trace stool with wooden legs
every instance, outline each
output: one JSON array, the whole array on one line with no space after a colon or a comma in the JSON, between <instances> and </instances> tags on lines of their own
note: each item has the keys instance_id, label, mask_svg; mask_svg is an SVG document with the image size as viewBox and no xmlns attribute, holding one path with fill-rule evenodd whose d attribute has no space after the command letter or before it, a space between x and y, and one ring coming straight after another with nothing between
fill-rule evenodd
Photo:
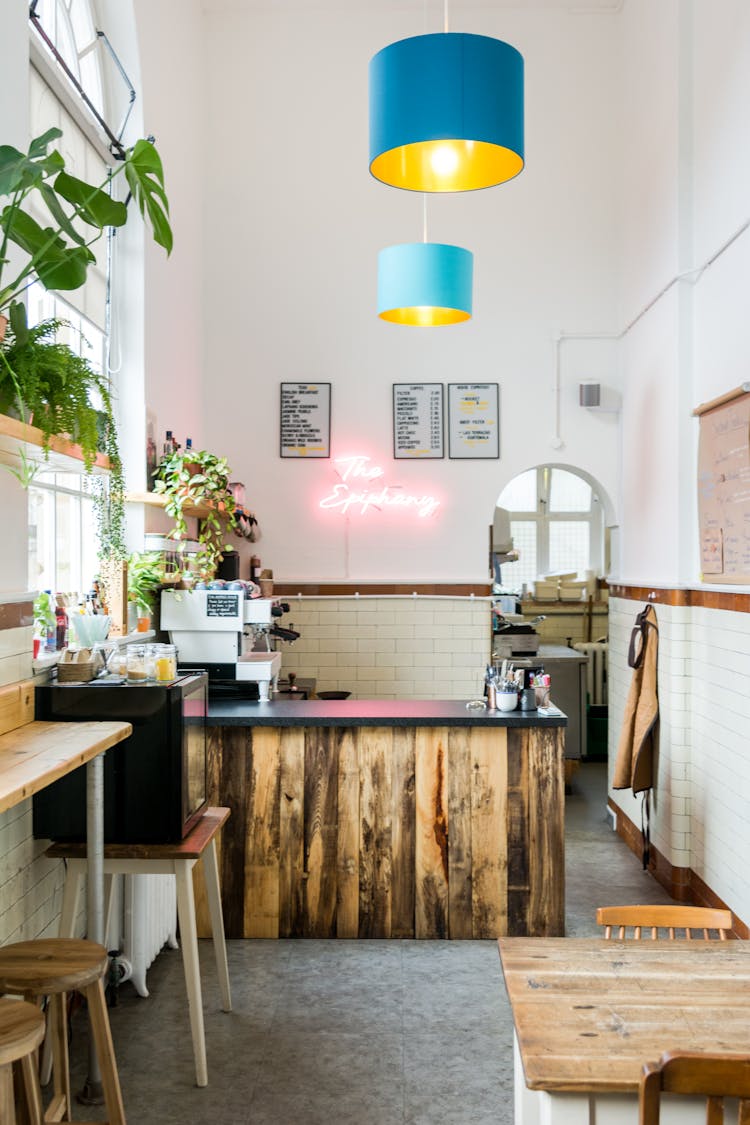
<instances>
[{"instance_id":1,"label":"stool with wooden legs","mask_svg":"<svg viewBox=\"0 0 750 1125\"><path fill-rule=\"evenodd\" d=\"M38 1007L22 1000L0 999L0 1122L4 1125L15 1125L18 1119L16 1115L13 1082L13 1065L20 1067L26 1112L23 1121L33 1125L43 1125L41 1094L36 1063L36 1050L45 1035L45 1018Z\"/></svg>"},{"instance_id":2,"label":"stool with wooden legs","mask_svg":"<svg viewBox=\"0 0 750 1125\"><path fill-rule=\"evenodd\" d=\"M69 1067L66 1005L65 994L76 989L83 994L87 1002L92 1038L97 1055L101 1074L107 1125L125 1125L125 1117L102 980L108 970L109 960L105 947L89 941L55 938L15 943L0 947L0 992L21 995L29 1002L46 995L50 998L49 1028L52 1042L54 1094L42 1120L46 1123L73 1119Z\"/></svg>"},{"instance_id":3,"label":"stool with wooden legs","mask_svg":"<svg viewBox=\"0 0 750 1125\"><path fill-rule=\"evenodd\" d=\"M126 844L110 843L105 845L103 867L107 888L105 917L109 919L112 891L112 875L167 874L176 876L177 905L197 1086L204 1087L208 1082L208 1077L193 879L193 868L200 862L203 871L222 1009L228 1013L232 1008L216 846L216 836L230 815L228 807L212 807L207 810L183 840L169 844ZM67 865L59 932L62 937L73 933L86 869L85 844L55 843L44 853L50 858L65 858Z\"/></svg>"}]
</instances>

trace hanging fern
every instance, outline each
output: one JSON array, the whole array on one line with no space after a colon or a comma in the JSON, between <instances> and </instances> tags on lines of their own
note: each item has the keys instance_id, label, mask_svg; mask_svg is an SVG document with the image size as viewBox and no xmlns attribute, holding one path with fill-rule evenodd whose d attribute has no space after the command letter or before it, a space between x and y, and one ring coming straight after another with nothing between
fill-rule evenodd
<instances>
[{"instance_id":1,"label":"hanging fern","mask_svg":"<svg viewBox=\"0 0 750 1125\"><path fill-rule=\"evenodd\" d=\"M81 447L86 471L90 470L99 448L99 412L91 397L100 397L107 422L106 431L113 435L115 429L109 390L103 377L94 371L86 360L67 345L55 341L56 333L68 323L54 317L28 329L24 318L16 319L12 314L0 355L0 410L7 412L15 410L23 421L30 423L42 431L45 452L52 435L67 435Z\"/></svg>"}]
</instances>

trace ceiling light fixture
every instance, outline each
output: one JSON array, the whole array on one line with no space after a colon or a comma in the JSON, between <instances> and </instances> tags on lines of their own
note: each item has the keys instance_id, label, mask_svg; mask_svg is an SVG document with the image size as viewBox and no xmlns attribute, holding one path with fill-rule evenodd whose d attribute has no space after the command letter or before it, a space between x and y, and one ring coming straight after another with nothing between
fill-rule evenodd
<instances>
[{"instance_id":1,"label":"ceiling light fixture","mask_svg":"<svg viewBox=\"0 0 750 1125\"><path fill-rule=\"evenodd\" d=\"M380 318L392 323L421 327L453 325L470 319L472 312L473 253L458 246L424 242L392 245L381 250L378 256L378 283L377 310Z\"/></svg>"},{"instance_id":2,"label":"ceiling light fixture","mask_svg":"<svg viewBox=\"0 0 750 1125\"><path fill-rule=\"evenodd\" d=\"M422 192L457 192L495 186L516 177L524 167L524 67L522 55L508 43L487 36L447 32L447 11L445 32L418 36L396 42L378 52L370 61L370 171L375 178L390 186Z\"/></svg>"}]
</instances>

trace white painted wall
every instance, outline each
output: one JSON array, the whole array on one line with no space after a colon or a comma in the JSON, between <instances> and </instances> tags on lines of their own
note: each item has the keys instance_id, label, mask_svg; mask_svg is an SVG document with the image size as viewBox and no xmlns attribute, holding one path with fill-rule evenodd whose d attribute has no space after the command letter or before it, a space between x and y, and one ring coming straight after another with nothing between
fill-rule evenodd
<instances>
[{"instance_id":1,"label":"white painted wall","mask_svg":"<svg viewBox=\"0 0 750 1125\"><path fill-rule=\"evenodd\" d=\"M498 494L510 478L533 464L551 460L555 428L555 337L560 334L610 331L615 324L614 221L617 139L612 127L617 97L617 17L462 6L452 28L505 37L523 51L527 70L527 169L515 182L498 189L429 201L430 238L465 245L476 252L475 320L460 328L421 332L384 324L375 316L376 257L380 246L421 238L422 197L385 188L367 172L367 65L372 54L392 40L423 31L422 10L349 11L346 6L218 5L195 26L195 5L181 5L179 22L166 18L175 7L165 1L136 7L146 21L141 38L146 119L158 122L169 157L170 197L178 208L204 190L203 257L171 262L149 277L149 317L157 306L165 315L159 339L147 337L148 398L158 407L159 424L189 435L183 391L195 408L194 366L173 361L183 323L192 349L204 332L200 441L228 456L235 477L243 480L264 536L256 549L278 579L377 578L480 580L486 578L487 530ZM283 460L278 457L280 381L331 381L333 454L364 451L385 469L387 482L438 495L442 506L433 521L407 521L372 511L365 522L319 511L317 503L335 481L333 463ZM391 384L406 381L499 381L501 388L501 460L488 462L439 460L418 464L392 460ZM616 350L612 342L571 340L562 349L561 425L564 444L553 459L588 470L611 496L617 494L617 416L581 410L577 383L590 378L618 390ZM191 169L178 145L203 152L201 185L184 182ZM205 73L207 105L196 104ZM197 270L201 270L200 310L196 310ZM175 231L179 240L195 235L192 228ZM179 326L175 309L187 308Z\"/></svg>"}]
</instances>

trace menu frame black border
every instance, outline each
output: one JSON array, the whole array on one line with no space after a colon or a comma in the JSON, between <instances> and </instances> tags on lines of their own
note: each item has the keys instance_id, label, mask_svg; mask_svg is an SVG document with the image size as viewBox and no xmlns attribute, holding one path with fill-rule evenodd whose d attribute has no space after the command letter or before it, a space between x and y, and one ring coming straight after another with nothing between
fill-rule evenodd
<instances>
[{"instance_id":1,"label":"menu frame black border","mask_svg":"<svg viewBox=\"0 0 750 1125\"><path fill-rule=\"evenodd\" d=\"M415 462L445 459L445 445L446 404L445 387L442 382L421 382L414 379L406 382L392 383L392 421L393 455L394 460L403 460ZM432 453L421 456L415 456L397 452L396 431L396 392L398 388L417 386L427 388L440 387L440 401L441 420L440 429L440 453Z\"/></svg>"},{"instance_id":2,"label":"menu frame black border","mask_svg":"<svg viewBox=\"0 0 750 1125\"><path fill-rule=\"evenodd\" d=\"M280 381L279 400L279 458L301 461L306 461L316 459L331 459L331 412L332 386L331 382L311 380L304 381ZM312 385L320 387L328 387L327 438L326 444L327 452L321 453L312 453L302 456L284 452L282 413L283 392L285 387L298 387L302 385Z\"/></svg>"},{"instance_id":3,"label":"menu frame black border","mask_svg":"<svg viewBox=\"0 0 750 1125\"><path fill-rule=\"evenodd\" d=\"M448 445L448 453L449 459L464 460L500 460L500 386L499 382L483 381L463 381L459 383L449 383L447 393L447 407L446 411L447 419ZM451 450L451 435L452 429L450 417L451 413L451 403L450 388L461 386L478 386L495 387L495 399L497 430L497 452L474 455L454 454Z\"/></svg>"}]
</instances>

